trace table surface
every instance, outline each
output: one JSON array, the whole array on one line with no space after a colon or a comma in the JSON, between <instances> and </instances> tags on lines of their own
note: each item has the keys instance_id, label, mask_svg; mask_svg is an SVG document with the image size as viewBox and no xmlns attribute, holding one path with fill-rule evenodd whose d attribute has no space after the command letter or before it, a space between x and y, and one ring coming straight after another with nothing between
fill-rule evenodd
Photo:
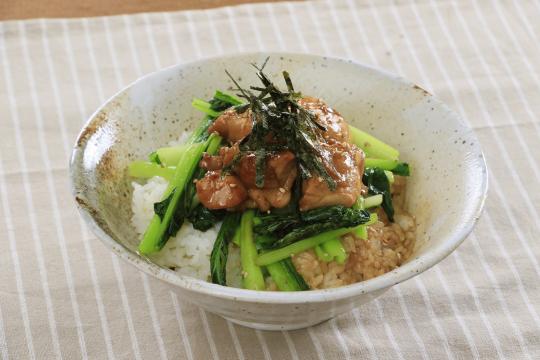
<instances>
[{"instance_id":1,"label":"table surface","mask_svg":"<svg viewBox=\"0 0 540 360\"><path fill-rule=\"evenodd\" d=\"M99 0L81 0L77 1L67 0L2 0L0 3L0 20L40 18L58 18L89 17L105 15L126 14L142 12L171 11L198 9L205 9L223 6L250 3L259 3L266 0L153 0L148 1L138 0L125 0L121 1Z\"/></svg>"},{"instance_id":2,"label":"table surface","mask_svg":"<svg viewBox=\"0 0 540 360\"><path fill-rule=\"evenodd\" d=\"M540 349L540 106L540 5L539 1L331 0L286 3L254 4L203 10L137 14L122 16L0 22L0 245L0 359L155 359L382 359L539 359ZM85 120L109 97L142 75L181 62L244 51L277 51L304 52L352 59L399 74L428 90L462 115L478 136L488 162L490 187L485 209L472 234L447 258L428 271L395 286L374 301L312 328L287 332L262 332L235 325L175 295L166 285L140 273L117 258L86 228L77 212L70 189L68 164L71 148Z\"/></svg>"}]
</instances>

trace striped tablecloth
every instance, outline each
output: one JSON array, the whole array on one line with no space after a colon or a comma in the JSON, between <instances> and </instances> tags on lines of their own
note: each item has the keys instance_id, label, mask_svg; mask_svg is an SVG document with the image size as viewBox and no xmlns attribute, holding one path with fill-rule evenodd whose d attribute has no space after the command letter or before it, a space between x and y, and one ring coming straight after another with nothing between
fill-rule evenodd
<instances>
[{"instance_id":1,"label":"striped tablecloth","mask_svg":"<svg viewBox=\"0 0 540 360\"><path fill-rule=\"evenodd\" d=\"M1 358L22 358L227 359L355 359L360 358L399 359L540 358L540 213L540 21L539 1L370 1L341 0L253 5L199 11L160 13L88 19L11 21L0 23L0 354ZM490 168L490 188L486 210L474 232L456 252L428 272L395 287L378 300L316 327L292 332L262 332L236 326L173 295L166 287L116 259L81 222L70 195L67 167L71 146L83 122L105 99L141 75L169 65L208 56L254 50L284 50L315 53L350 58L398 73L428 88L462 114L475 129L483 145Z\"/></svg>"}]
</instances>

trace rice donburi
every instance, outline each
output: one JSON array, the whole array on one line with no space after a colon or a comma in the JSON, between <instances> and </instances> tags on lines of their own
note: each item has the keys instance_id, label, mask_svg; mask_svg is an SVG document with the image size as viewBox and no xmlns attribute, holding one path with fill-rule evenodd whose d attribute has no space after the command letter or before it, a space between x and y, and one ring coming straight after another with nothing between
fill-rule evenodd
<instances>
[{"instance_id":1,"label":"rice donburi","mask_svg":"<svg viewBox=\"0 0 540 360\"><path fill-rule=\"evenodd\" d=\"M192 105L205 114L201 124L190 134L179 133L180 141L152 152L147 161L135 161L129 165L128 172L134 178L132 203L133 225L141 237L139 252L157 263L182 273L222 285L257 290L296 291L337 287L373 278L399 266L410 256L414 246L416 226L414 218L405 211L406 178L410 175L409 165L401 161L397 150L363 131L348 124L341 114L319 98L303 95L295 89L288 73L282 72L286 90L282 90L264 73L264 66L255 66L259 84L244 88L232 77L235 95L217 91L210 101L195 99Z\"/></svg>"}]
</instances>

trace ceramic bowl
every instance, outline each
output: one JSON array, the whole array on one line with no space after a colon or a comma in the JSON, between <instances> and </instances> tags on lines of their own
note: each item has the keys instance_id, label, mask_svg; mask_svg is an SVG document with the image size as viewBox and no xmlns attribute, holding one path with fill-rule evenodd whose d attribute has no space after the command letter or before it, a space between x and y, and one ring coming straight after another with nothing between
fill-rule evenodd
<instances>
[{"instance_id":1,"label":"ceramic bowl","mask_svg":"<svg viewBox=\"0 0 540 360\"><path fill-rule=\"evenodd\" d=\"M239 324L256 328L274 330L303 328L326 320L375 299L391 287L425 271L446 257L462 242L472 229L482 210L487 188L487 170L480 145L474 133L459 116L425 90L399 77L374 68L349 61L303 54L255 53L212 58L166 68L141 78L115 95L93 114L77 138L71 161L71 174L74 197L82 216L100 240L117 255L138 269L165 283L183 299ZM125 168L132 160L145 158L149 152L176 138L180 131L194 129L202 115L190 106L193 97L210 98L215 89L227 89L232 85L225 73L225 69L238 76L242 84L257 83L251 63L262 63L267 56L271 56L266 69L280 85L282 69L290 73L296 88L309 95L323 98L343 115L348 122L371 133L400 150L402 159L412 164L413 176L408 180L407 210L415 216L418 224L418 236L413 255L399 268L370 280L339 288L301 292L263 292L225 287L185 276L154 264L136 253L139 238L130 223L131 186Z\"/></svg>"}]
</instances>

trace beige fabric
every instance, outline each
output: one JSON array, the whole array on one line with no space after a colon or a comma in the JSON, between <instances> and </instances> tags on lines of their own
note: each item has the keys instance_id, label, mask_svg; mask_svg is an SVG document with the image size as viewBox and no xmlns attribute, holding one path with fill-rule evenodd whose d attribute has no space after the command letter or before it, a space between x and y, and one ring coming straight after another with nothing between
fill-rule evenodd
<instances>
[{"instance_id":1,"label":"beige fabric","mask_svg":"<svg viewBox=\"0 0 540 360\"><path fill-rule=\"evenodd\" d=\"M0 294L0 358L185 359L311 359L530 358L540 357L540 243L537 236L540 231L540 91L540 5L538 1L394 1L337 1L252 5L203 11L145 14L121 17L0 23ZM462 114L476 130L484 148L490 168L490 188L486 210L474 232L457 251L433 269L390 290L377 301L321 325L305 330L286 332L263 332L235 326L171 294L166 287L119 261L82 224L71 198L67 167L71 146L85 119L108 97L141 75L165 66L206 56L241 51L280 49L346 57L396 72L428 88Z\"/></svg>"}]
</instances>

